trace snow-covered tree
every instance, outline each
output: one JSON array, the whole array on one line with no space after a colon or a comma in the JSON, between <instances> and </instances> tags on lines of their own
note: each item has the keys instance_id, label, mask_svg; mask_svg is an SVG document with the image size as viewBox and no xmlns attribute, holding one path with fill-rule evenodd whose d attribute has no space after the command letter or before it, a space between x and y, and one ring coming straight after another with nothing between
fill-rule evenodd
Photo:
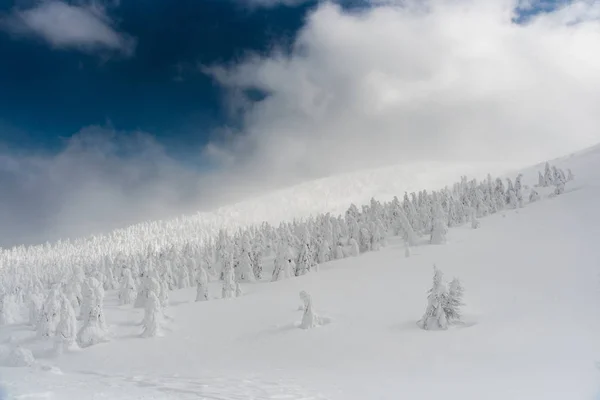
<instances>
[{"instance_id":1,"label":"snow-covered tree","mask_svg":"<svg viewBox=\"0 0 600 400\"><path fill-rule=\"evenodd\" d=\"M4 325L8 325L16 323L19 317L19 309L14 295L6 294L0 294L0 326Z\"/></svg>"},{"instance_id":2,"label":"snow-covered tree","mask_svg":"<svg viewBox=\"0 0 600 400\"><path fill-rule=\"evenodd\" d=\"M60 319L60 290L57 284L50 291L44 302L38 321L37 327L36 327L38 336L44 338L53 337Z\"/></svg>"},{"instance_id":3,"label":"snow-covered tree","mask_svg":"<svg viewBox=\"0 0 600 400\"><path fill-rule=\"evenodd\" d=\"M163 309L167 308L169 304L169 286L168 281L164 279L160 281L159 290L159 298L160 304Z\"/></svg>"},{"instance_id":4,"label":"snow-covered tree","mask_svg":"<svg viewBox=\"0 0 600 400\"><path fill-rule=\"evenodd\" d=\"M252 248L250 243L250 239L247 233L242 236L241 242L240 253L238 257L238 263L237 272L236 276L238 280L249 282L254 282L256 279L254 272L254 269L252 261Z\"/></svg>"},{"instance_id":5,"label":"snow-covered tree","mask_svg":"<svg viewBox=\"0 0 600 400\"><path fill-rule=\"evenodd\" d=\"M160 300L154 292L150 292L145 303L145 307L144 318L142 322L143 328L142 337L153 337L162 336L162 326L163 314Z\"/></svg>"},{"instance_id":6,"label":"snow-covered tree","mask_svg":"<svg viewBox=\"0 0 600 400\"><path fill-rule=\"evenodd\" d=\"M544 182L544 187L546 187L554 184L554 175L550 167L549 163L546 163L545 165Z\"/></svg>"},{"instance_id":7,"label":"snow-covered tree","mask_svg":"<svg viewBox=\"0 0 600 400\"><path fill-rule=\"evenodd\" d=\"M317 251L317 260L319 264L322 264L330 260L330 247L329 243L326 239L322 238L320 241Z\"/></svg>"},{"instance_id":8,"label":"snow-covered tree","mask_svg":"<svg viewBox=\"0 0 600 400\"><path fill-rule=\"evenodd\" d=\"M79 347L84 348L108 341L108 332L103 325L103 311L100 305L95 305L89 310L89 314L84 324L77 334L77 343Z\"/></svg>"},{"instance_id":9,"label":"snow-covered tree","mask_svg":"<svg viewBox=\"0 0 600 400\"><path fill-rule=\"evenodd\" d=\"M185 266L183 266L179 268L179 269L177 277L177 287L180 289L184 289L189 287L190 285L190 277L188 268Z\"/></svg>"},{"instance_id":10,"label":"snow-covered tree","mask_svg":"<svg viewBox=\"0 0 600 400\"><path fill-rule=\"evenodd\" d=\"M317 264L315 260L315 257L309 244L308 243L304 243L301 248L296 267L295 275L297 276L304 275L308 273L317 269Z\"/></svg>"},{"instance_id":11,"label":"snow-covered tree","mask_svg":"<svg viewBox=\"0 0 600 400\"><path fill-rule=\"evenodd\" d=\"M350 238L348 242L349 249L348 250L348 257L357 257L360 253L359 246L357 240L353 238Z\"/></svg>"},{"instance_id":12,"label":"snow-covered tree","mask_svg":"<svg viewBox=\"0 0 600 400\"><path fill-rule=\"evenodd\" d=\"M540 196L538 192L534 189L532 189L530 193L529 200L531 202L535 202L539 200L540 198Z\"/></svg>"},{"instance_id":13,"label":"snow-covered tree","mask_svg":"<svg viewBox=\"0 0 600 400\"><path fill-rule=\"evenodd\" d=\"M519 205L519 200L516 195L514 190L509 190L507 191L508 201L508 208L516 209Z\"/></svg>"},{"instance_id":14,"label":"snow-covered tree","mask_svg":"<svg viewBox=\"0 0 600 400\"><path fill-rule=\"evenodd\" d=\"M197 291L196 302L209 300L208 287L208 276L206 270L200 265L197 275L196 279L197 287Z\"/></svg>"},{"instance_id":15,"label":"snow-covered tree","mask_svg":"<svg viewBox=\"0 0 600 400\"><path fill-rule=\"evenodd\" d=\"M425 313L422 318L417 324L423 329L428 330L446 330L448 327L448 323L446 315L444 311L444 306L447 302L448 293L445 285L443 281L443 274L434 264L434 272L433 285L428 294L428 304Z\"/></svg>"},{"instance_id":16,"label":"snow-covered tree","mask_svg":"<svg viewBox=\"0 0 600 400\"><path fill-rule=\"evenodd\" d=\"M77 320L75 311L71 303L63 294L60 299L60 318L56 329L56 333L54 338L55 342L55 351L57 354L61 354L65 351L73 350L77 348L76 342L77 332Z\"/></svg>"},{"instance_id":17,"label":"snow-covered tree","mask_svg":"<svg viewBox=\"0 0 600 400\"><path fill-rule=\"evenodd\" d=\"M477 217L475 210L471 209L471 228L473 229L477 229L480 227L480 223Z\"/></svg>"},{"instance_id":18,"label":"snow-covered tree","mask_svg":"<svg viewBox=\"0 0 600 400\"><path fill-rule=\"evenodd\" d=\"M118 294L119 303L122 305L126 305L131 304L135 301L137 293L137 289L135 281L132 276L131 271L127 268L122 271L122 275L120 287Z\"/></svg>"},{"instance_id":19,"label":"snow-covered tree","mask_svg":"<svg viewBox=\"0 0 600 400\"><path fill-rule=\"evenodd\" d=\"M281 242L278 246L276 256L274 260L274 268L273 272L272 281L277 281L279 280L292 278L295 274L295 265L289 246L286 242Z\"/></svg>"},{"instance_id":20,"label":"snow-covered tree","mask_svg":"<svg viewBox=\"0 0 600 400\"><path fill-rule=\"evenodd\" d=\"M459 279L454 278L449 285L448 295L446 301L443 308L446 316L446 318L449 324L460 322L462 314L460 308L464 305L462 301L464 292L464 288L463 288Z\"/></svg>"},{"instance_id":21,"label":"snow-covered tree","mask_svg":"<svg viewBox=\"0 0 600 400\"><path fill-rule=\"evenodd\" d=\"M235 274L232 266L228 266L223 272L223 281L222 294L222 298L232 298L236 297L236 289Z\"/></svg>"},{"instance_id":22,"label":"snow-covered tree","mask_svg":"<svg viewBox=\"0 0 600 400\"><path fill-rule=\"evenodd\" d=\"M44 302L44 298L43 294L35 292L31 294L29 298L28 308L29 310L28 317L28 321L29 325L37 329L38 324L39 324L42 313Z\"/></svg>"},{"instance_id":23,"label":"snow-covered tree","mask_svg":"<svg viewBox=\"0 0 600 400\"><path fill-rule=\"evenodd\" d=\"M432 227L430 241L431 244L446 244L446 239L447 229L446 225L443 211L440 205L438 204L434 207L436 207L436 211L432 221Z\"/></svg>"},{"instance_id":24,"label":"snow-covered tree","mask_svg":"<svg viewBox=\"0 0 600 400\"><path fill-rule=\"evenodd\" d=\"M299 328L304 329L311 329L320 326L322 323L322 319L316 314L314 310L311 296L305 291L300 291L300 297L303 302L304 306L304 311L302 319L300 323Z\"/></svg>"}]
</instances>

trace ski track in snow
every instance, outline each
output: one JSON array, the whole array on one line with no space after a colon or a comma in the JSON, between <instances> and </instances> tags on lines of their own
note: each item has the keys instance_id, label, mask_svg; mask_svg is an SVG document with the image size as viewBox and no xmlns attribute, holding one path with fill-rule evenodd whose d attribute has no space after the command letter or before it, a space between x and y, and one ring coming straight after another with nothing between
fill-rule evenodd
<instances>
[{"instance_id":1,"label":"ski track in snow","mask_svg":"<svg viewBox=\"0 0 600 400\"><path fill-rule=\"evenodd\" d=\"M53 384L43 385L47 388L56 387L56 391L50 390L25 392L18 389L12 389L7 399L43 399L62 400L64 395L64 388L68 387L70 392L77 393L82 392L80 399L104 399L127 400L131 399L194 400L328 400L322 395L308 392L299 386L282 380L268 381L257 379L213 378L194 378L174 376L169 377L136 375L132 376L118 375L111 375L90 371L78 371L80 372L66 374L64 383L53 379ZM36 380L44 381L42 376L36 376ZM2 395L0 391L0 400L6 400ZM92 390L94 392L93 397L89 397Z\"/></svg>"}]
</instances>

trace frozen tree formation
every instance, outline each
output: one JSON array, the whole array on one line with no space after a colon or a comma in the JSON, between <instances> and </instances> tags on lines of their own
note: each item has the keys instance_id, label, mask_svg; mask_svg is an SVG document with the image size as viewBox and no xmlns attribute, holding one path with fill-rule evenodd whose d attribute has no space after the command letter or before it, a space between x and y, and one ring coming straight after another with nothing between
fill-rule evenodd
<instances>
[{"instance_id":1,"label":"frozen tree formation","mask_svg":"<svg viewBox=\"0 0 600 400\"><path fill-rule=\"evenodd\" d=\"M236 297L236 289L235 274L232 266L227 266L223 273L222 298L232 298Z\"/></svg>"},{"instance_id":2,"label":"frozen tree formation","mask_svg":"<svg viewBox=\"0 0 600 400\"><path fill-rule=\"evenodd\" d=\"M532 203L538 201L540 198L540 196L538 192L534 189L532 189L530 193L529 199L530 203Z\"/></svg>"},{"instance_id":3,"label":"frozen tree formation","mask_svg":"<svg viewBox=\"0 0 600 400\"><path fill-rule=\"evenodd\" d=\"M238 265L237 270L238 270L237 277L240 281L253 282L257 279L256 278L254 271L252 259L252 250L249 237L247 234L243 234L242 241L240 250L241 250L238 261Z\"/></svg>"},{"instance_id":4,"label":"frozen tree formation","mask_svg":"<svg viewBox=\"0 0 600 400\"><path fill-rule=\"evenodd\" d=\"M121 283L118 295L120 305L127 305L131 304L135 301L137 294L137 287L135 281L133 277L130 269L127 268L123 270L123 274L121 279Z\"/></svg>"},{"instance_id":5,"label":"frozen tree formation","mask_svg":"<svg viewBox=\"0 0 600 400\"><path fill-rule=\"evenodd\" d=\"M471 228L473 229L477 229L480 227L480 223L477 217L476 213L474 209L471 209Z\"/></svg>"},{"instance_id":6,"label":"frozen tree formation","mask_svg":"<svg viewBox=\"0 0 600 400\"><path fill-rule=\"evenodd\" d=\"M432 225L430 241L431 244L445 244L446 242L447 227L444 218L444 213L442 207L438 204L436 208L435 214L432 221Z\"/></svg>"},{"instance_id":7,"label":"frozen tree formation","mask_svg":"<svg viewBox=\"0 0 600 400\"><path fill-rule=\"evenodd\" d=\"M145 309L144 318L142 323L143 327L142 337L155 337L163 335L162 330L162 321L163 317L161 304L159 299L154 292L150 292L145 303Z\"/></svg>"},{"instance_id":8,"label":"frozen tree formation","mask_svg":"<svg viewBox=\"0 0 600 400\"><path fill-rule=\"evenodd\" d=\"M289 245L287 243L281 242L278 247L276 256L274 260L274 268L272 277L272 281L277 281L279 280L292 278L294 276L295 266L292 255L290 251Z\"/></svg>"},{"instance_id":9,"label":"frozen tree formation","mask_svg":"<svg viewBox=\"0 0 600 400\"><path fill-rule=\"evenodd\" d=\"M417 322L418 326L426 330L446 330L449 325L456 324L461 322L461 308L463 305L463 299L464 289L459 279L455 277L447 286L443 279L443 274L434 264L434 274L432 287L428 293L428 303L426 311L422 319Z\"/></svg>"},{"instance_id":10,"label":"frozen tree formation","mask_svg":"<svg viewBox=\"0 0 600 400\"><path fill-rule=\"evenodd\" d=\"M447 302L448 293L446 286L443 281L443 274L434 264L434 272L433 285L428 294L428 302L426 310L421 320L417 322L418 326L425 330L446 330L448 327L448 321L444 310L444 306Z\"/></svg>"},{"instance_id":11,"label":"frozen tree formation","mask_svg":"<svg viewBox=\"0 0 600 400\"><path fill-rule=\"evenodd\" d=\"M312 299L310 295L305 291L300 291L300 297L303 302L304 308L303 316L299 326L299 328L304 329L310 329L315 328L322 325L322 321L320 317L316 314L313 308Z\"/></svg>"},{"instance_id":12,"label":"frozen tree formation","mask_svg":"<svg viewBox=\"0 0 600 400\"><path fill-rule=\"evenodd\" d=\"M108 341L108 333L103 323L103 312L100 305L95 305L90 308L88 317L86 319L84 324L79 331L76 336L78 347L84 348Z\"/></svg>"},{"instance_id":13,"label":"frozen tree formation","mask_svg":"<svg viewBox=\"0 0 600 400\"><path fill-rule=\"evenodd\" d=\"M66 296L62 295L60 302L60 317L55 336L55 351L57 354L61 354L66 351L77 349L76 341L77 335L77 321L75 311L72 305Z\"/></svg>"},{"instance_id":14,"label":"frozen tree formation","mask_svg":"<svg viewBox=\"0 0 600 400\"><path fill-rule=\"evenodd\" d=\"M5 294L0 294L0 326L4 325L8 325L16 323L19 317L19 312L18 305L15 300L14 296L9 295Z\"/></svg>"},{"instance_id":15,"label":"frozen tree formation","mask_svg":"<svg viewBox=\"0 0 600 400\"><path fill-rule=\"evenodd\" d=\"M310 272L317 270L316 256L313 251L313 247L312 243L311 236L307 227L305 227L301 234L301 245L298 260L296 264L296 268L295 275L298 276L304 275Z\"/></svg>"},{"instance_id":16,"label":"frozen tree formation","mask_svg":"<svg viewBox=\"0 0 600 400\"><path fill-rule=\"evenodd\" d=\"M29 313L28 314L28 324L33 327L37 329L40 319L42 315L42 311L44 302L44 296L40 293L31 293L28 306Z\"/></svg>"},{"instance_id":17,"label":"frozen tree formation","mask_svg":"<svg viewBox=\"0 0 600 400\"><path fill-rule=\"evenodd\" d=\"M179 289L184 289L189 287L190 285L190 277L189 273L188 268L182 267L183 268L179 268L179 270L177 286Z\"/></svg>"},{"instance_id":18,"label":"frozen tree formation","mask_svg":"<svg viewBox=\"0 0 600 400\"><path fill-rule=\"evenodd\" d=\"M357 257L360 253L358 242L354 238L350 238L348 243L349 245L348 256L351 257Z\"/></svg>"},{"instance_id":19,"label":"frozen tree formation","mask_svg":"<svg viewBox=\"0 0 600 400\"><path fill-rule=\"evenodd\" d=\"M209 300L208 289L208 275L205 269L201 265L198 270L196 281L197 285L197 289L196 302Z\"/></svg>"},{"instance_id":20,"label":"frozen tree formation","mask_svg":"<svg viewBox=\"0 0 600 400\"><path fill-rule=\"evenodd\" d=\"M455 278L450 282L449 287L447 301L444 306L444 311L446 315L446 318L449 324L460 323L462 314L460 309L464 305L462 301L464 292L464 289L459 279Z\"/></svg>"},{"instance_id":21,"label":"frozen tree formation","mask_svg":"<svg viewBox=\"0 0 600 400\"><path fill-rule=\"evenodd\" d=\"M166 309L169 305L169 285L167 281L168 280L163 279L158 282L159 286L159 298L160 304L163 309Z\"/></svg>"},{"instance_id":22,"label":"frozen tree formation","mask_svg":"<svg viewBox=\"0 0 600 400\"><path fill-rule=\"evenodd\" d=\"M53 337L60 318L60 291L58 285L55 285L50 291L41 309L36 329L38 337L46 338Z\"/></svg>"}]
</instances>

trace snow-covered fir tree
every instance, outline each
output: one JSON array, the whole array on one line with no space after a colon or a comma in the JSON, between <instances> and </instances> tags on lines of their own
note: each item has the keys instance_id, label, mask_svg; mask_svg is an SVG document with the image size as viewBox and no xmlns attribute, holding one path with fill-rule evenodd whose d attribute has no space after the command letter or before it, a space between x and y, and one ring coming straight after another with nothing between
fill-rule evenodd
<instances>
[{"instance_id":1,"label":"snow-covered fir tree","mask_svg":"<svg viewBox=\"0 0 600 400\"><path fill-rule=\"evenodd\" d=\"M236 289L235 274L232 266L228 265L223 272L222 298L232 298L236 297Z\"/></svg>"},{"instance_id":2,"label":"snow-covered fir tree","mask_svg":"<svg viewBox=\"0 0 600 400\"><path fill-rule=\"evenodd\" d=\"M534 189L532 189L530 193L529 200L529 202L535 202L539 200L540 198L540 196L538 192Z\"/></svg>"},{"instance_id":3,"label":"snow-covered fir tree","mask_svg":"<svg viewBox=\"0 0 600 400\"><path fill-rule=\"evenodd\" d=\"M304 308L302 319L299 325L299 328L304 329L310 329L315 328L321 325L322 321L320 317L316 314L313 305L311 295L304 291L300 291L300 297L303 302Z\"/></svg>"},{"instance_id":4,"label":"snow-covered fir tree","mask_svg":"<svg viewBox=\"0 0 600 400\"><path fill-rule=\"evenodd\" d=\"M44 338L53 337L60 319L60 289L58 285L55 285L50 291L43 304L36 329L38 336Z\"/></svg>"},{"instance_id":5,"label":"snow-covered fir tree","mask_svg":"<svg viewBox=\"0 0 600 400\"><path fill-rule=\"evenodd\" d=\"M440 204L435 204L435 212L434 216L432 220L432 227L430 241L431 244L435 244L437 245L446 243L446 239L447 229L446 225L443 211Z\"/></svg>"},{"instance_id":6,"label":"snow-covered fir tree","mask_svg":"<svg viewBox=\"0 0 600 400\"><path fill-rule=\"evenodd\" d=\"M476 213L474 209L471 209L471 228L474 229L478 229L480 226L480 222L477 218L477 217Z\"/></svg>"},{"instance_id":7,"label":"snow-covered fir tree","mask_svg":"<svg viewBox=\"0 0 600 400\"><path fill-rule=\"evenodd\" d=\"M310 235L308 232L308 229L305 229L301 239L302 241L297 263L296 264L296 268L295 275L298 276L306 274L313 271L317 270L317 263L315 259L315 255L313 252Z\"/></svg>"},{"instance_id":8,"label":"snow-covered fir tree","mask_svg":"<svg viewBox=\"0 0 600 400\"><path fill-rule=\"evenodd\" d=\"M209 300L208 287L208 275L205 269L201 265L198 270L196 279L197 289L196 302Z\"/></svg>"},{"instance_id":9,"label":"snow-covered fir tree","mask_svg":"<svg viewBox=\"0 0 600 400\"><path fill-rule=\"evenodd\" d=\"M142 322L143 329L142 333L142 337L155 337L163 335L162 328L163 314L160 300L154 292L150 292L145 303L144 318Z\"/></svg>"},{"instance_id":10,"label":"snow-covered fir tree","mask_svg":"<svg viewBox=\"0 0 600 400\"><path fill-rule=\"evenodd\" d=\"M443 281L443 274L434 264L434 272L433 285L428 294L428 302L426 310L421 320L417 323L423 330L446 330L448 327L448 321L444 310L444 306L447 302L448 295L446 286Z\"/></svg>"},{"instance_id":11,"label":"snow-covered fir tree","mask_svg":"<svg viewBox=\"0 0 600 400\"><path fill-rule=\"evenodd\" d=\"M359 245L356 239L352 238L350 238L348 242L348 252L347 250L348 257L356 257L360 254Z\"/></svg>"},{"instance_id":12,"label":"snow-covered fir tree","mask_svg":"<svg viewBox=\"0 0 600 400\"><path fill-rule=\"evenodd\" d=\"M169 285L167 279L163 279L159 281L159 298L160 304L163 309L166 309L169 305Z\"/></svg>"},{"instance_id":13,"label":"snow-covered fir tree","mask_svg":"<svg viewBox=\"0 0 600 400\"><path fill-rule=\"evenodd\" d=\"M108 341L108 333L103 323L103 311L100 305L95 305L90 308L88 317L84 320L86 321L77 334L77 343L79 347L84 348Z\"/></svg>"},{"instance_id":14,"label":"snow-covered fir tree","mask_svg":"<svg viewBox=\"0 0 600 400\"><path fill-rule=\"evenodd\" d=\"M60 299L60 315L59 322L56 329L56 333L54 337L55 343L54 349L57 354L61 354L66 351L77 349L76 341L77 333L77 320L75 311L70 301L66 296L62 295Z\"/></svg>"},{"instance_id":15,"label":"snow-covered fir tree","mask_svg":"<svg viewBox=\"0 0 600 400\"><path fill-rule=\"evenodd\" d=\"M121 282L118 294L119 304L124 305L132 304L135 300L137 295L137 289L135 281L132 276L131 269L125 268L122 272Z\"/></svg>"},{"instance_id":16,"label":"snow-covered fir tree","mask_svg":"<svg viewBox=\"0 0 600 400\"><path fill-rule=\"evenodd\" d=\"M464 305L462 301L464 292L464 288L463 288L459 279L454 278L448 286L448 295L446 301L443 308L446 316L446 320L447 320L449 324L460 322L462 314L461 313L461 307Z\"/></svg>"},{"instance_id":17,"label":"snow-covered fir tree","mask_svg":"<svg viewBox=\"0 0 600 400\"><path fill-rule=\"evenodd\" d=\"M240 252L237 258L238 263L236 277L239 280L249 282L254 282L256 279L254 272L254 268L252 260L252 248L250 243L250 239L247 233L242 236L241 243Z\"/></svg>"},{"instance_id":18,"label":"snow-covered fir tree","mask_svg":"<svg viewBox=\"0 0 600 400\"><path fill-rule=\"evenodd\" d=\"M289 246L286 242L282 241L278 246L276 256L274 260L274 268L273 272L272 281L275 281L292 278L295 274L295 264Z\"/></svg>"}]
</instances>

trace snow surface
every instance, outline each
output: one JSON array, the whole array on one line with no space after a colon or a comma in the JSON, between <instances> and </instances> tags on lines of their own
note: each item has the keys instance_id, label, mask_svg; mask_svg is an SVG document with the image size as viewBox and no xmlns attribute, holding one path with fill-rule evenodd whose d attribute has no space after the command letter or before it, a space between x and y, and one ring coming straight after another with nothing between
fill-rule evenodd
<instances>
[{"instance_id":1,"label":"snow surface","mask_svg":"<svg viewBox=\"0 0 600 400\"><path fill-rule=\"evenodd\" d=\"M551 199L542 191L542 200L523 209L507 211L481 219L481 227L475 231L468 225L448 230L448 244L413 247L411 257L405 258L403 245L395 238L383 250L324 264L317 273L273 283L243 284L243 298L195 302L196 288L173 291L163 338L141 338L143 310L118 305L117 292L108 292L105 301L106 318L111 329L112 341L55 358L49 351L50 347L35 338L35 332L20 324L0 328L0 360L16 343L32 350L37 362L31 367L19 368L0 367L0 377L7 399L51 399L70 400L93 399L266 399L290 399L370 400L381 399L600 399L600 372L596 365L600 358L600 321L598 317L600 256L600 146L558 161L555 165L573 170L577 179L567 185L565 194ZM459 276L465 288L464 325L445 331L423 331L415 325L427 307L426 291L430 288L434 262L448 277ZM298 294L302 289L310 293L317 313L329 322L310 331L297 328L302 316ZM531 185L537 181L538 166L525 171L524 183ZM210 295L218 298L221 286L211 282ZM312 193L301 194L309 203Z\"/></svg>"}]
</instances>

